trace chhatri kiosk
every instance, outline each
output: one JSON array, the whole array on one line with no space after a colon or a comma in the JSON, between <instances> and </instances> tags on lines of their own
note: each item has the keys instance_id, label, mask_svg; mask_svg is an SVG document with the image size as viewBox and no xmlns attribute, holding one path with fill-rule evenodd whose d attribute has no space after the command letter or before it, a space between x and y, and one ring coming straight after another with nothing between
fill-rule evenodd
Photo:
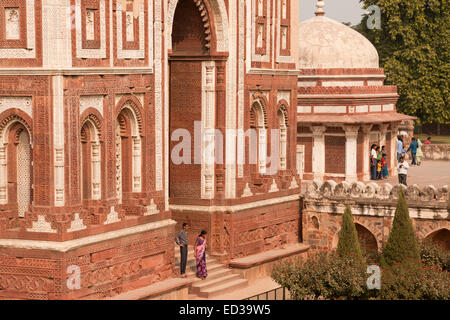
<instances>
[{"instance_id":1,"label":"chhatri kiosk","mask_svg":"<svg viewBox=\"0 0 450 320\"><path fill-rule=\"evenodd\" d=\"M316 16L299 24L298 53L298 64L299 74L298 78L297 125L298 129L297 142L297 155L299 172L302 179L323 181L329 179L352 182L369 179L370 163L369 159L370 147L374 143L385 146L388 156L389 173L393 174L395 169L395 151L399 124L404 120L416 119L397 112L395 107L398 97L396 86L383 85L385 77L383 69L379 68L379 57L376 49L366 38L350 27L326 17L323 9L324 1L318 1Z\"/></svg>"}]
</instances>

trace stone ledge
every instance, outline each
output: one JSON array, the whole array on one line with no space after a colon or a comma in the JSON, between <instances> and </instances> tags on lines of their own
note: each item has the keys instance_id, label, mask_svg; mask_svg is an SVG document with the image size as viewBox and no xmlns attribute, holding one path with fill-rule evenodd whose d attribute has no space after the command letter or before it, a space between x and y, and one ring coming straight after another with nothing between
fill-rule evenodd
<instances>
[{"instance_id":1,"label":"stone ledge","mask_svg":"<svg viewBox=\"0 0 450 320\"><path fill-rule=\"evenodd\" d=\"M324 182L314 181L308 185L307 190L304 196L306 200L314 199L335 199L340 200L344 199L359 200L374 200L378 203L385 203L389 204L398 199L398 192L400 188L404 191L406 199L409 203L422 206L430 202L433 205L440 203L446 206L450 197L449 189L447 185L440 188L436 188L432 185L421 187L417 185L411 185L407 187L403 185L392 186L388 183L381 185L371 182L366 184L362 182L349 183L345 181L338 183L333 180L328 180Z\"/></svg>"},{"instance_id":2,"label":"stone ledge","mask_svg":"<svg viewBox=\"0 0 450 320\"><path fill-rule=\"evenodd\" d=\"M232 213L252 209L260 207L278 204L287 202L296 201L300 199L300 194L292 194L294 195L285 196L263 200L255 201L247 203L235 205L225 206L209 206L187 205L182 205L170 204L169 207L171 211L190 212L212 213L219 212Z\"/></svg>"},{"instance_id":3,"label":"stone ledge","mask_svg":"<svg viewBox=\"0 0 450 320\"><path fill-rule=\"evenodd\" d=\"M275 261L301 253L308 251L311 246L300 243L286 246L286 248L275 249L265 252L256 254L241 258L233 259L229 264L230 268L243 269L248 269L260 265Z\"/></svg>"},{"instance_id":4,"label":"stone ledge","mask_svg":"<svg viewBox=\"0 0 450 320\"><path fill-rule=\"evenodd\" d=\"M65 252L96 243L115 239L135 234L172 226L176 224L176 221L169 219L159 221L117 230L104 233L62 242L12 239L0 239L0 248L15 248L33 250L46 250L60 252Z\"/></svg>"},{"instance_id":5,"label":"stone ledge","mask_svg":"<svg viewBox=\"0 0 450 320\"><path fill-rule=\"evenodd\" d=\"M180 290L189 286L195 281L195 279L181 278L172 278L167 280L161 281L151 285L138 289L133 290L108 299L106 300L139 300L150 299L159 296L163 295L170 292Z\"/></svg>"}]
</instances>

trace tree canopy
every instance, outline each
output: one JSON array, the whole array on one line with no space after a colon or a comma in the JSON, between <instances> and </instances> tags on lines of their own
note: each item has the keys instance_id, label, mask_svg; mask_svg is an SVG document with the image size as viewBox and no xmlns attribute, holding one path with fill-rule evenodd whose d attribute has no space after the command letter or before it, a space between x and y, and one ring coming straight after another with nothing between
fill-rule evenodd
<instances>
[{"instance_id":1,"label":"tree canopy","mask_svg":"<svg viewBox=\"0 0 450 320\"><path fill-rule=\"evenodd\" d=\"M342 225L341 229L338 234L339 238L338 241L337 252L339 256L343 257L348 256L356 258L360 260L363 259L361 251L357 233L355 225L353 221L351 210L350 206L347 204L342 217Z\"/></svg>"},{"instance_id":2,"label":"tree canopy","mask_svg":"<svg viewBox=\"0 0 450 320\"><path fill-rule=\"evenodd\" d=\"M372 19L373 15L366 14L359 25L354 28L368 38L377 48L380 58L380 66L384 68L387 77L386 84L397 85L400 97L397 106L398 111L407 114L417 116L421 123L433 123L450 124L449 87L450 59L450 27L450 15L449 0L360 0L364 5L365 10L372 5L379 6L381 15L381 29L367 28L367 19Z\"/></svg>"},{"instance_id":3,"label":"tree canopy","mask_svg":"<svg viewBox=\"0 0 450 320\"><path fill-rule=\"evenodd\" d=\"M403 190L400 187L398 201L392 227L388 239L383 248L382 257L382 263L384 264L391 265L396 262L400 263L406 260L416 261L420 261L420 253L414 228L409 215L409 211Z\"/></svg>"}]
</instances>

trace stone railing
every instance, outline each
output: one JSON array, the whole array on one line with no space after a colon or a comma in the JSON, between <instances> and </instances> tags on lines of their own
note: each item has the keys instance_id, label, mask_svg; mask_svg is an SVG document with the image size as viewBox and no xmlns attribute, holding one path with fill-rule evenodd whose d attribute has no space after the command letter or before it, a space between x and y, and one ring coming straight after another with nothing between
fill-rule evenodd
<instances>
[{"instance_id":1,"label":"stone railing","mask_svg":"<svg viewBox=\"0 0 450 320\"><path fill-rule=\"evenodd\" d=\"M323 198L340 200L344 199L353 200L394 200L398 199L398 194L399 188L403 188L408 203L413 202L430 202L441 205L447 203L450 199L448 186L444 186L440 188L436 188L432 185L421 187L413 185L407 187L403 185L392 186L391 184L387 183L380 185L372 182L365 184L362 182L356 182L352 183L344 182L337 183L331 179L323 183L315 181L308 186L305 196L306 199L319 199Z\"/></svg>"},{"instance_id":2,"label":"stone railing","mask_svg":"<svg viewBox=\"0 0 450 320\"><path fill-rule=\"evenodd\" d=\"M446 160L450 161L450 144L432 144L430 145L422 145L422 150L424 155L422 159L427 160Z\"/></svg>"}]
</instances>

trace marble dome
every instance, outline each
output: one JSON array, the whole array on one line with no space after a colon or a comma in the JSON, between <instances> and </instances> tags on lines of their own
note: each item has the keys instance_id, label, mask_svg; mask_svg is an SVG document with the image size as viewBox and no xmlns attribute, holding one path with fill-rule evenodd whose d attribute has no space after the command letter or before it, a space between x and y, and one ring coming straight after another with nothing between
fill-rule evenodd
<instances>
[{"instance_id":1,"label":"marble dome","mask_svg":"<svg viewBox=\"0 0 450 320\"><path fill-rule=\"evenodd\" d=\"M299 24L298 61L298 68L301 69L356 68L379 68L379 57L377 51L370 41L358 32L343 24L322 15L318 15Z\"/></svg>"}]
</instances>

